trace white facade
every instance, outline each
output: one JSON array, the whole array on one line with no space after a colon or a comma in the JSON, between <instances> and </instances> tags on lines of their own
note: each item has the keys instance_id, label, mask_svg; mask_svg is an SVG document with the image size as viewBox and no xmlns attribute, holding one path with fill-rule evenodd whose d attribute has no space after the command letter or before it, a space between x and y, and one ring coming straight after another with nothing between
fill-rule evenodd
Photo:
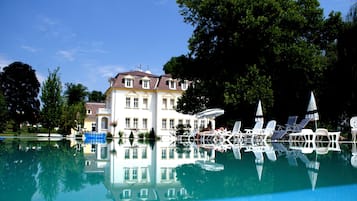
<instances>
[{"instance_id":1,"label":"white facade","mask_svg":"<svg viewBox=\"0 0 357 201\"><path fill-rule=\"evenodd\" d=\"M112 133L114 137L118 137L120 132L124 137L128 137L132 131L134 135L150 132L153 129L156 135L164 139L171 136L174 131L175 126L179 124L190 124L192 129L197 129L200 127L205 127L208 122L205 120L199 120L193 115L186 115L175 111L178 99L187 88L189 82L183 82L173 79L169 75L157 76L147 73L139 71L128 72L120 73L110 81L110 87L106 93L106 108L97 112L97 123L99 132L108 132Z\"/></svg>"}]
</instances>

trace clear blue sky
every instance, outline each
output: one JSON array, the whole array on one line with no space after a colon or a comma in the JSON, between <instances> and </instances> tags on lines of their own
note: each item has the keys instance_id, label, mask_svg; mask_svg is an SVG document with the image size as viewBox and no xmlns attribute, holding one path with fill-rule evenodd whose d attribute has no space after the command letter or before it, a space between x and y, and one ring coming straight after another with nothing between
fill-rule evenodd
<instances>
[{"instance_id":1,"label":"clear blue sky","mask_svg":"<svg viewBox=\"0 0 357 201\"><path fill-rule=\"evenodd\" d=\"M187 41L191 35L193 28L189 25L184 23L175 0L45 0L0 0L0 67L3 67L15 61L21 61L30 65L36 70L38 78L41 83L46 79L49 70L53 71L56 67L60 67L60 75L62 82L83 83L90 91L97 90L104 92L108 87L108 78L114 76L119 72L134 70L140 67L144 70L148 70L157 75L163 74L162 67L172 56L176 56L188 53ZM325 10L325 16L332 10L339 11L345 16L350 6L357 0L320 0L321 5Z\"/></svg>"}]
</instances>

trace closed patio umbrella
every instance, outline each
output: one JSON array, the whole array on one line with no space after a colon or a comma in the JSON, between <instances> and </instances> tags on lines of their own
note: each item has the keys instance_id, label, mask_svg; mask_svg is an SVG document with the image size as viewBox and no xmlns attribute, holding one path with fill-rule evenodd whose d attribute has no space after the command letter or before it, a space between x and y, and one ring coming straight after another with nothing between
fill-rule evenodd
<instances>
[{"instance_id":1,"label":"closed patio umbrella","mask_svg":"<svg viewBox=\"0 0 357 201\"><path fill-rule=\"evenodd\" d=\"M255 118L255 122L260 121L264 121L262 107L261 100L259 100L256 113Z\"/></svg>"},{"instance_id":2,"label":"closed patio umbrella","mask_svg":"<svg viewBox=\"0 0 357 201\"><path fill-rule=\"evenodd\" d=\"M319 120L319 114L318 114L316 102L315 97L313 92L311 92L309 103L307 108L307 112L305 116L305 118L310 118L315 121L315 129L317 129L317 120Z\"/></svg>"},{"instance_id":3,"label":"closed patio umbrella","mask_svg":"<svg viewBox=\"0 0 357 201\"><path fill-rule=\"evenodd\" d=\"M315 190L317 181L318 173L320 165L321 164L317 161L311 161L307 166L309 179L310 179L312 190Z\"/></svg>"}]
</instances>

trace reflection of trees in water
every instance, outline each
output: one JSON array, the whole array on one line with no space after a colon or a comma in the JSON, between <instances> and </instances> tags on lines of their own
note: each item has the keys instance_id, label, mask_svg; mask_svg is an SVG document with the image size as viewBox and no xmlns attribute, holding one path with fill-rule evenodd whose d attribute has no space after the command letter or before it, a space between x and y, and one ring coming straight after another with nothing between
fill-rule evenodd
<instances>
[{"instance_id":1,"label":"reflection of trees in water","mask_svg":"<svg viewBox=\"0 0 357 201\"><path fill-rule=\"evenodd\" d=\"M84 188L84 183L99 183L104 178L86 177L84 173L84 157L83 153L69 147L68 141L58 142L20 142L13 141L9 143L0 142L0 200L30 200L36 191L36 187L43 196L45 200L55 200L59 192L63 192L78 191Z\"/></svg>"},{"instance_id":2,"label":"reflection of trees in water","mask_svg":"<svg viewBox=\"0 0 357 201\"><path fill-rule=\"evenodd\" d=\"M46 200L54 200L60 191L66 192L73 191L77 191L83 188L83 184L85 183L83 171L84 169L84 158L82 153L78 152L74 149L69 148L62 144L62 146L56 147L49 143L41 148L38 154L39 155L40 167L41 167L39 175L39 190Z\"/></svg>"},{"instance_id":3,"label":"reflection of trees in water","mask_svg":"<svg viewBox=\"0 0 357 201\"><path fill-rule=\"evenodd\" d=\"M5 144L4 142L0 142L0 200L15 200L19 201L26 200L31 200L32 195L35 193L36 189L35 175L37 171L37 164L38 162L33 150L30 150L25 153L23 150L19 150L18 143Z\"/></svg>"},{"instance_id":4,"label":"reflection of trees in water","mask_svg":"<svg viewBox=\"0 0 357 201\"><path fill-rule=\"evenodd\" d=\"M297 166L290 165L286 155L279 155L278 160L274 161L265 160L263 165L262 178L259 180L255 162L255 158L253 153L244 153L241 160L234 160L233 153L229 152L222 153L216 152L215 162L224 165L224 171L208 171L201 169L199 165L193 164L186 164L176 168L177 178L190 195L196 200L209 199L215 199L231 197L237 197L268 194L282 192L293 191L312 188L308 175L308 170L305 164L301 160L297 160ZM318 155L317 158L321 165L318 174L317 188L341 185L356 184L357 180L357 171L349 164L349 160L343 157L349 154L350 150L346 148L345 153L333 152L323 155ZM314 161L316 157L315 153L306 155L309 160Z\"/></svg>"}]
</instances>

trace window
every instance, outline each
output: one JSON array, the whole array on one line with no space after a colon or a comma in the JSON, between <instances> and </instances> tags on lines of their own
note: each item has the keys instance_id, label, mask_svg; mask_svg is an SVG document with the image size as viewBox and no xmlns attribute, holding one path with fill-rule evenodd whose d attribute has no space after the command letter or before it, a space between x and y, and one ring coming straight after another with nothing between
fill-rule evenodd
<instances>
[{"instance_id":1,"label":"window","mask_svg":"<svg viewBox=\"0 0 357 201\"><path fill-rule=\"evenodd\" d=\"M170 148L169 151L169 157L170 159L174 159L174 154L175 150L172 148Z\"/></svg>"},{"instance_id":2,"label":"window","mask_svg":"<svg viewBox=\"0 0 357 201\"><path fill-rule=\"evenodd\" d=\"M148 119L144 118L143 120L142 118L142 127L143 129L147 129Z\"/></svg>"},{"instance_id":3,"label":"window","mask_svg":"<svg viewBox=\"0 0 357 201\"><path fill-rule=\"evenodd\" d=\"M190 158L190 152L186 152L185 154L185 158Z\"/></svg>"},{"instance_id":4,"label":"window","mask_svg":"<svg viewBox=\"0 0 357 201\"><path fill-rule=\"evenodd\" d=\"M189 127L191 123L189 119L186 120L186 125L189 125Z\"/></svg>"},{"instance_id":5,"label":"window","mask_svg":"<svg viewBox=\"0 0 357 201\"><path fill-rule=\"evenodd\" d=\"M138 158L138 152L137 148L134 148L133 151L133 157L131 158L136 159Z\"/></svg>"},{"instance_id":6,"label":"window","mask_svg":"<svg viewBox=\"0 0 357 201\"><path fill-rule=\"evenodd\" d=\"M139 108L139 102L138 98L134 98L134 108Z\"/></svg>"},{"instance_id":7,"label":"window","mask_svg":"<svg viewBox=\"0 0 357 201\"><path fill-rule=\"evenodd\" d=\"M124 171L124 180L129 180L130 179L130 175L129 168L125 168Z\"/></svg>"},{"instance_id":8,"label":"window","mask_svg":"<svg viewBox=\"0 0 357 201\"><path fill-rule=\"evenodd\" d=\"M146 159L147 157L147 152L146 148L144 148L143 147L142 152L141 158L143 159Z\"/></svg>"},{"instance_id":9,"label":"window","mask_svg":"<svg viewBox=\"0 0 357 201\"><path fill-rule=\"evenodd\" d=\"M174 109L175 107L175 99L170 99L170 109Z\"/></svg>"},{"instance_id":10,"label":"window","mask_svg":"<svg viewBox=\"0 0 357 201\"><path fill-rule=\"evenodd\" d=\"M129 78L125 78L125 87L128 88L133 88L133 79Z\"/></svg>"},{"instance_id":11,"label":"window","mask_svg":"<svg viewBox=\"0 0 357 201\"><path fill-rule=\"evenodd\" d=\"M165 98L161 101L163 102L162 105L162 109L167 109L167 99Z\"/></svg>"},{"instance_id":12,"label":"window","mask_svg":"<svg viewBox=\"0 0 357 201\"><path fill-rule=\"evenodd\" d=\"M108 129L108 118L106 117L102 117L101 124L102 129Z\"/></svg>"},{"instance_id":13,"label":"window","mask_svg":"<svg viewBox=\"0 0 357 201\"><path fill-rule=\"evenodd\" d=\"M198 120L194 120L194 129L198 129Z\"/></svg>"},{"instance_id":14,"label":"window","mask_svg":"<svg viewBox=\"0 0 357 201\"><path fill-rule=\"evenodd\" d=\"M141 170L141 176L142 180L146 180L147 178L147 168L146 167L142 167Z\"/></svg>"},{"instance_id":15,"label":"window","mask_svg":"<svg viewBox=\"0 0 357 201\"><path fill-rule=\"evenodd\" d=\"M166 129L167 127L167 120L166 119L162 119L162 129Z\"/></svg>"},{"instance_id":16,"label":"window","mask_svg":"<svg viewBox=\"0 0 357 201\"><path fill-rule=\"evenodd\" d=\"M87 115L93 114L92 113L92 111L91 110L87 110Z\"/></svg>"},{"instance_id":17,"label":"window","mask_svg":"<svg viewBox=\"0 0 357 201\"><path fill-rule=\"evenodd\" d=\"M176 82L174 80L170 80L168 81L169 85L169 89L174 89L172 90L176 89Z\"/></svg>"},{"instance_id":18,"label":"window","mask_svg":"<svg viewBox=\"0 0 357 201\"><path fill-rule=\"evenodd\" d=\"M125 126L126 128L130 128L130 118L125 118Z\"/></svg>"},{"instance_id":19,"label":"window","mask_svg":"<svg viewBox=\"0 0 357 201\"><path fill-rule=\"evenodd\" d=\"M167 178L167 169L165 168L161 168L161 178L162 180L166 180Z\"/></svg>"},{"instance_id":20,"label":"window","mask_svg":"<svg viewBox=\"0 0 357 201\"><path fill-rule=\"evenodd\" d=\"M131 198L131 190L130 189L126 189L124 190L123 191L123 199L127 199Z\"/></svg>"},{"instance_id":21,"label":"window","mask_svg":"<svg viewBox=\"0 0 357 201\"><path fill-rule=\"evenodd\" d=\"M194 155L193 153L194 158L198 158L198 150L196 149L194 149Z\"/></svg>"},{"instance_id":22,"label":"window","mask_svg":"<svg viewBox=\"0 0 357 201\"><path fill-rule=\"evenodd\" d=\"M133 126L136 130L138 127L138 120L139 119L135 118L133 120Z\"/></svg>"},{"instance_id":23,"label":"window","mask_svg":"<svg viewBox=\"0 0 357 201\"><path fill-rule=\"evenodd\" d=\"M125 159L129 159L130 157L130 150L129 149L125 149Z\"/></svg>"},{"instance_id":24,"label":"window","mask_svg":"<svg viewBox=\"0 0 357 201\"><path fill-rule=\"evenodd\" d=\"M174 180L175 176L175 173L173 169L171 168L168 169L169 176L169 180Z\"/></svg>"},{"instance_id":25,"label":"window","mask_svg":"<svg viewBox=\"0 0 357 201\"><path fill-rule=\"evenodd\" d=\"M170 125L170 129L173 129L174 127L174 119L170 119L170 123L169 121Z\"/></svg>"},{"instance_id":26,"label":"window","mask_svg":"<svg viewBox=\"0 0 357 201\"><path fill-rule=\"evenodd\" d=\"M181 89L183 90L187 90L188 86L188 84L186 80L182 82L181 85Z\"/></svg>"},{"instance_id":27,"label":"window","mask_svg":"<svg viewBox=\"0 0 357 201\"><path fill-rule=\"evenodd\" d=\"M147 89L149 89L150 88L149 81L150 80L142 80L142 88Z\"/></svg>"},{"instance_id":28,"label":"window","mask_svg":"<svg viewBox=\"0 0 357 201\"><path fill-rule=\"evenodd\" d=\"M172 198L170 197L175 197L175 193L176 195L175 190L174 188L169 188L167 192L167 197Z\"/></svg>"},{"instance_id":29,"label":"window","mask_svg":"<svg viewBox=\"0 0 357 201\"><path fill-rule=\"evenodd\" d=\"M138 176L137 172L138 174L138 169L137 168L133 168L132 171L132 178L133 180L137 180Z\"/></svg>"},{"instance_id":30,"label":"window","mask_svg":"<svg viewBox=\"0 0 357 201\"><path fill-rule=\"evenodd\" d=\"M96 123L92 123L91 125L92 129L92 131L96 131Z\"/></svg>"},{"instance_id":31,"label":"window","mask_svg":"<svg viewBox=\"0 0 357 201\"><path fill-rule=\"evenodd\" d=\"M183 124L183 120L181 119L179 119L178 122L179 125L182 125Z\"/></svg>"},{"instance_id":32,"label":"window","mask_svg":"<svg viewBox=\"0 0 357 201\"><path fill-rule=\"evenodd\" d=\"M126 108L130 108L130 101L131 103L130 99L132 99L130 97L126 97Z\"/></svg>"},{"instance_id":33,"label":"window","mask_svg":"<svg viewBox=\"0 0 357 201\"><path fill-rule=\"evenodd\" d=\"M143 107L142 105L143 109L148 109L148 99L147 98L143 98Z\"/></svg>"},{"instance_id":34,"label":"window","mask_svg":"<svg viewBox=\"0 0 357 201\"><path fill-rule=\"evenodd\" d=\"M205 120L201 120L200 123L200 129L204 128L205 122Z\"/></svg>"},{"instance_id":35,"label":"window","mask_svg":"<svg viewBox=\"0 0 357 201\"><path fill-rule=\"evenodd\" d=\"M166 149L162 149L162 159L166 159Z\"/></svg>"},{"instance_id":36,"label":"window","mask_svg":"<svg viewBox=\"0 0 357 201\"><path fill-rule=\"evenodd\" d=\"M138 197L143 198L148 198L148 190L146 187L145 189L141 189L140 192L140 196Z\"/></svg>"}]
</instances>

